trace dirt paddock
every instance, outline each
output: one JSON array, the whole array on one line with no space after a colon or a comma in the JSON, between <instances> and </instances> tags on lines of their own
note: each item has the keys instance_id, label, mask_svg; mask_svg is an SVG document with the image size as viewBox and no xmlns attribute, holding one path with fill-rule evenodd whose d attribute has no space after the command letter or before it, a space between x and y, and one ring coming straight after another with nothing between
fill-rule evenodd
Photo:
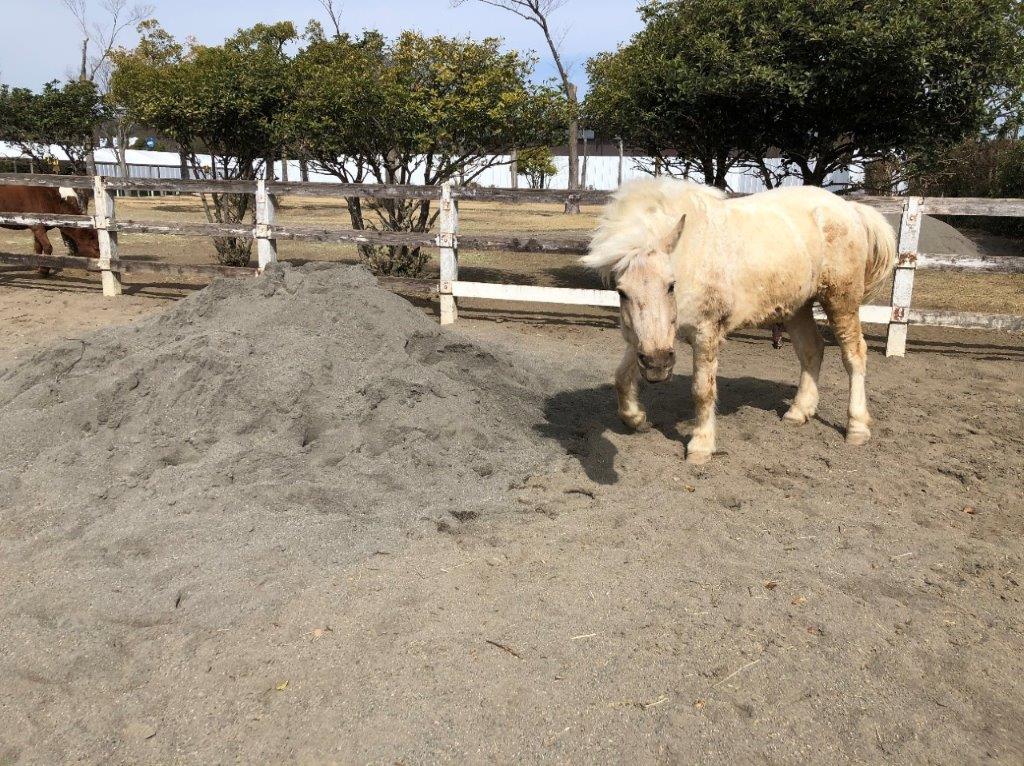
<instances>
[{"instance_id":1,"label":"dirt paddock","mask_svg":"<svg viewBox=\"0 0 1024 766\"><path fill-rule=\"evenodd\" d=\"M432 305L407 310L383 295L369 304L389 321L364 332L413 333L414 364L360 377L360 386L381 386L357 427L380 418L393 386L410 386L433 412L504 413L492 446L487 423L452 422L414 443L422 455L441 454L416 483L324 457L349 436L329 429L348 408L347 399L291 447L233 429L240 453L222 453L228 437L201 443L237 468L224 483L225 465L175 449L146 464L147 423L160 423L160 438L200 441L175 423L181 397L169 394L171 366L145 371L147 355L182 353L197 377L184 381L208 414L247 398L265 431L284 434L296 408L282 379L327 398L350 350L321 351L351 326L302 338L286 312L293 286L269 291L281 321L281 348L243 364L288 374L250 380L244 395L205 386L202 370L221 374L264 329L233 326L214 334L202 322L253 296L194 294L192 287L146 288L116 301L99 301L92 279L68 273L45 285L8 272L0 284L0 315L8 341L0 349L0 425L6 426L0 475L0 763L110 762L499 763L565 762L764 763L1022 763L1024 752L1024 337L1009 334L913 328L906 359L885 359L881 335L871 334L868 383L875 438L866 448L848 449L842 439L846 386L836 347L826 350L820 416L799 429L780 422L799 372L791 347L775 352L763 332L742 333L730 341L721 359L720 455L700 469L684 464L689 364L663 385L644 388L655 429L643 435L626 433L616 420L609 381L622 348L613 313L467 303L455 328L432 336ZM447 451L452 439L497 456L463 476ZM307 300L329 322L340 303L318 286ZM70 428L27 450L20 439L66 422ZM400 441L424 425L366 433ZM84 396L94 388L106 397L102 417ZM111 401L126 413L119 431L111 430ZM294 487L278 487L294 470L303 472ZM87 462L109 448L111 464Z\"/></svg>"}]
</instances>

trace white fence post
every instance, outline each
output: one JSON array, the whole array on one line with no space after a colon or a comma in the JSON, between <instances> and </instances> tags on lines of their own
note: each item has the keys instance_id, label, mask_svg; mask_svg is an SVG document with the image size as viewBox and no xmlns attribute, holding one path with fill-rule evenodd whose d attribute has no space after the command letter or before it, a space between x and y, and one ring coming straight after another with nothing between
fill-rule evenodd
<instances>
[{"instance_id":1,"label":"white fence post","mask_svg":"<svg viewBox=\"0 0 1024 766\"><path fill-rule=\"evenodd\" d=\"M444 183L441 188L439 223L439 231L436 242L439 248L440 274L439 292L440 296L440 324L445 325L454 323L458 315L456 300L452 293L452 284L458 280L458 244L457 240L458 224L458 213L450 183Z\"/></svg>"},{"instance_id":2,"label":"white fence post","mask_svg":"<svg viewBox=\"0 0 1024 766\"><path fill-rule=\"evenodd\" d=\"M112 262L118 258L117 235L115 217L115 200L107 188L102 176L94 176L93 182L94 194L94 221L99 247L99 259L98 263L101 273L103 296L114 297L122 295L121 273L112 269Z\"/></svg>"},{"instance_id":3,"label":"white fence post","mask_svg":"<svg viewBox=\"0 0 1024 766\"><path fill-rule=\"evenodd\" d=\"M258 179L257 183L256 200L256 219L255 234L257 246L258 264L260 271L278 260L277 253L277 243L273 236L273 228L275 217L275 203L273 197L268 193L265 179Z\"/></svg>"},{"instance_id":4,"label":"white fence post","mask_svg":"<svg viewBox=\"0 0 1024 766\"><path fill-rule=\"evenodd\" d=\"M919 241L922 222L921 204L923 199L919 197L908 197L902 214L898 246L898 257L893 279L890 322L888 328L886 351L886 357L901 357L905 355L909 316L912 298L913 286L917 263Z\"/></svg>"}]
</instances>

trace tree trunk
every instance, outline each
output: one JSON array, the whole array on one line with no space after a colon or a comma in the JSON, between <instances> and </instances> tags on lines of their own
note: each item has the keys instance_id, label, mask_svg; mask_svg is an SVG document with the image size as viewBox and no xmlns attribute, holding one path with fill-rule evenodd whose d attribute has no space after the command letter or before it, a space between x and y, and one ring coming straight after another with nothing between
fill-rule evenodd
<instances>
[{"instance_id":1,"label":"tree trunk","mask_svg":"<svg viewBox=\"0 0 1024 766\"><path fill-rule=\"evenodd\" d=\"M724 152L720 152L716 158L716 163L714 181L715 187L724 190L728 189L727 178L730 166L728 154Z\"/></svg>"},{"instance_id":2,"label":"tree trunk","mask_svg":"<svg viewBox=\"0 0 1024 766\"><path fill-rule=\"evenodd\" d=\"M285 183L289 183L289 159L287 153L283 153L281 163L282 161L282 169L281 180Z\"/></svg>"},{"instance_id":3,"label":"tree trunk","mask_svg":"<svg viewBox=\"0 0 1024 766\"><path fill-rule=\"evenodd\" d=\"M511 188L518 189L518 153L516 149L512 149L511 154L510 168L511 182Z\"/></svg>"},{"instance_id":4,"label":"tree trunk","mask_svg":"<svg viewBox=\"0 0 1024 766\"><path fill-rule=\"evenodd\" d=\"M304 158L299 160L300 178L301 182L305 183L309 181L309 170L308 161Z\"/></svg>"},{"instance_id":5,"label":"tree trunk","mask_svg":"<svg viewBox=\"0 0 1024 766\"><path fill-rule=\"evenodd\" d=\"M570 83L567 87L567 94L568 106L571 111L570 120L568 126L568 190L573 191L579 190L579 154L578 150L579 126L577 115L577 90L575 85ZM579 214L580 210L578 198L574 195L570 195L567 199L564 210L565 214Z\"/></svg>"},{"instance_id":6,"label":"tree trunk","mask_svg":"<svg viewBox=\"0 0 1024 766\"><path fill-rule=\"evenodd\" d=\"M823 186L826 178L829 173L828 163L820 159L815 163L815 167L812 169L806 164L801 165L802 179L803 186L815 186L819 187Z\"/></svg>"},{"instance_id":7,"label":"tree trunk","mask_svg":"<svg viewBox=\"0 0 1024 766\"><path fill-rule=\"evenodd\" d=\"M85 159L87 175L98 176L95 156L96 147L100 144L99 130L99 126L93 128L92 145L86 155Z\"/></svg>"},{"instance_id":8,"label":"tree trunk","mask_svg":"<svg viewBox=\"0 0 1024 766\"><path fill-rule=\"evenodd\" d=\"M80 70L79 80L84 81L88 80L87 71L87 55L89 39L87 36L82 42Z\"/></svg>"}]
</instances>

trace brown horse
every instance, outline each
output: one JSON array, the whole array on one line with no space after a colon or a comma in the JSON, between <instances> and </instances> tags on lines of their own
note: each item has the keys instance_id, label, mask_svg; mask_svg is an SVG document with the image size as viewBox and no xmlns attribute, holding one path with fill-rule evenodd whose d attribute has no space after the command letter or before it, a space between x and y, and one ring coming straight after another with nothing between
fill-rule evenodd
<instances>
[{"instance_id":1,"label":"brown horse","mask_svg":"<svg viewBox=\"0 0 1024 766\"><path fill-rule=\"evenodd\" d=\"M0 213L44 213L74 215L83 215L83 209L73 189L24 186L0 186ZM60 233L71 254L99 259L99 245L96 230L60 227ZM34 238L34 253L50 255L54 252L46 231L57 227L40 224L30 225L0 224L2 228L19 230L30 229ZM51 268L42 267L38 270L44 275L50 274Z\"/></svg>"},{"instance_id":2,"label":"brown horse","mask_svg":"<svg viewBox=\"0 0 1024 766\"><path fill-rule=\"evenodd\" d=\"M622 326L628 348L616 376L619 416L629 426L640 431L650 427L636 394L640 376L653 383L668 379L674 366L677 334L693 347L693 390L696 420L686 459L697 463L707 461L715 450L715 411L718 352L726 335L737 328L785 323L802 367L797 396L783 419L801 425L815 414L818 404L818 378L824 346L811 311L815 301L822 305L838 340L850 382L846 440L855 446L871 438L865 388L866 349L858 314L861 301L890 274L897 254L894 230L877 211L812 187L785 188L732 200L717 190L663 178L626 184L613 198L583 262L615 280L620 296Z\"/></svg>"}]
</instances>

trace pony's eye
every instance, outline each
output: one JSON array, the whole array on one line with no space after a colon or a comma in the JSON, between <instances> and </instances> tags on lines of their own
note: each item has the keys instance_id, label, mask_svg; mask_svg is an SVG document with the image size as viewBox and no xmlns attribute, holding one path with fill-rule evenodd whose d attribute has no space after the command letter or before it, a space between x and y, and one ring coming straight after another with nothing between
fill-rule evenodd
<instances>
[{"instance_id":1,"label":"pony's eye","mask_svg":"<svg viewBox=\"0 0 1024 766\"><path fill-rule=\"evenodd\" d=\"M624 302L628 300L628 296L626 294L622 289L617 290L621 300L622 301Z\"/></svg>"},{"instance_id":2,"label":"pony's eye","mask_svg":"<svg viewBox=\"0 0 1024 766\"><path fill-rule=\"evenodd\" d=\"M668 289L668 293L670 294L674 294L675 290L675 283L673 282L669 284Z\"/></svg>"}]
</instances>

